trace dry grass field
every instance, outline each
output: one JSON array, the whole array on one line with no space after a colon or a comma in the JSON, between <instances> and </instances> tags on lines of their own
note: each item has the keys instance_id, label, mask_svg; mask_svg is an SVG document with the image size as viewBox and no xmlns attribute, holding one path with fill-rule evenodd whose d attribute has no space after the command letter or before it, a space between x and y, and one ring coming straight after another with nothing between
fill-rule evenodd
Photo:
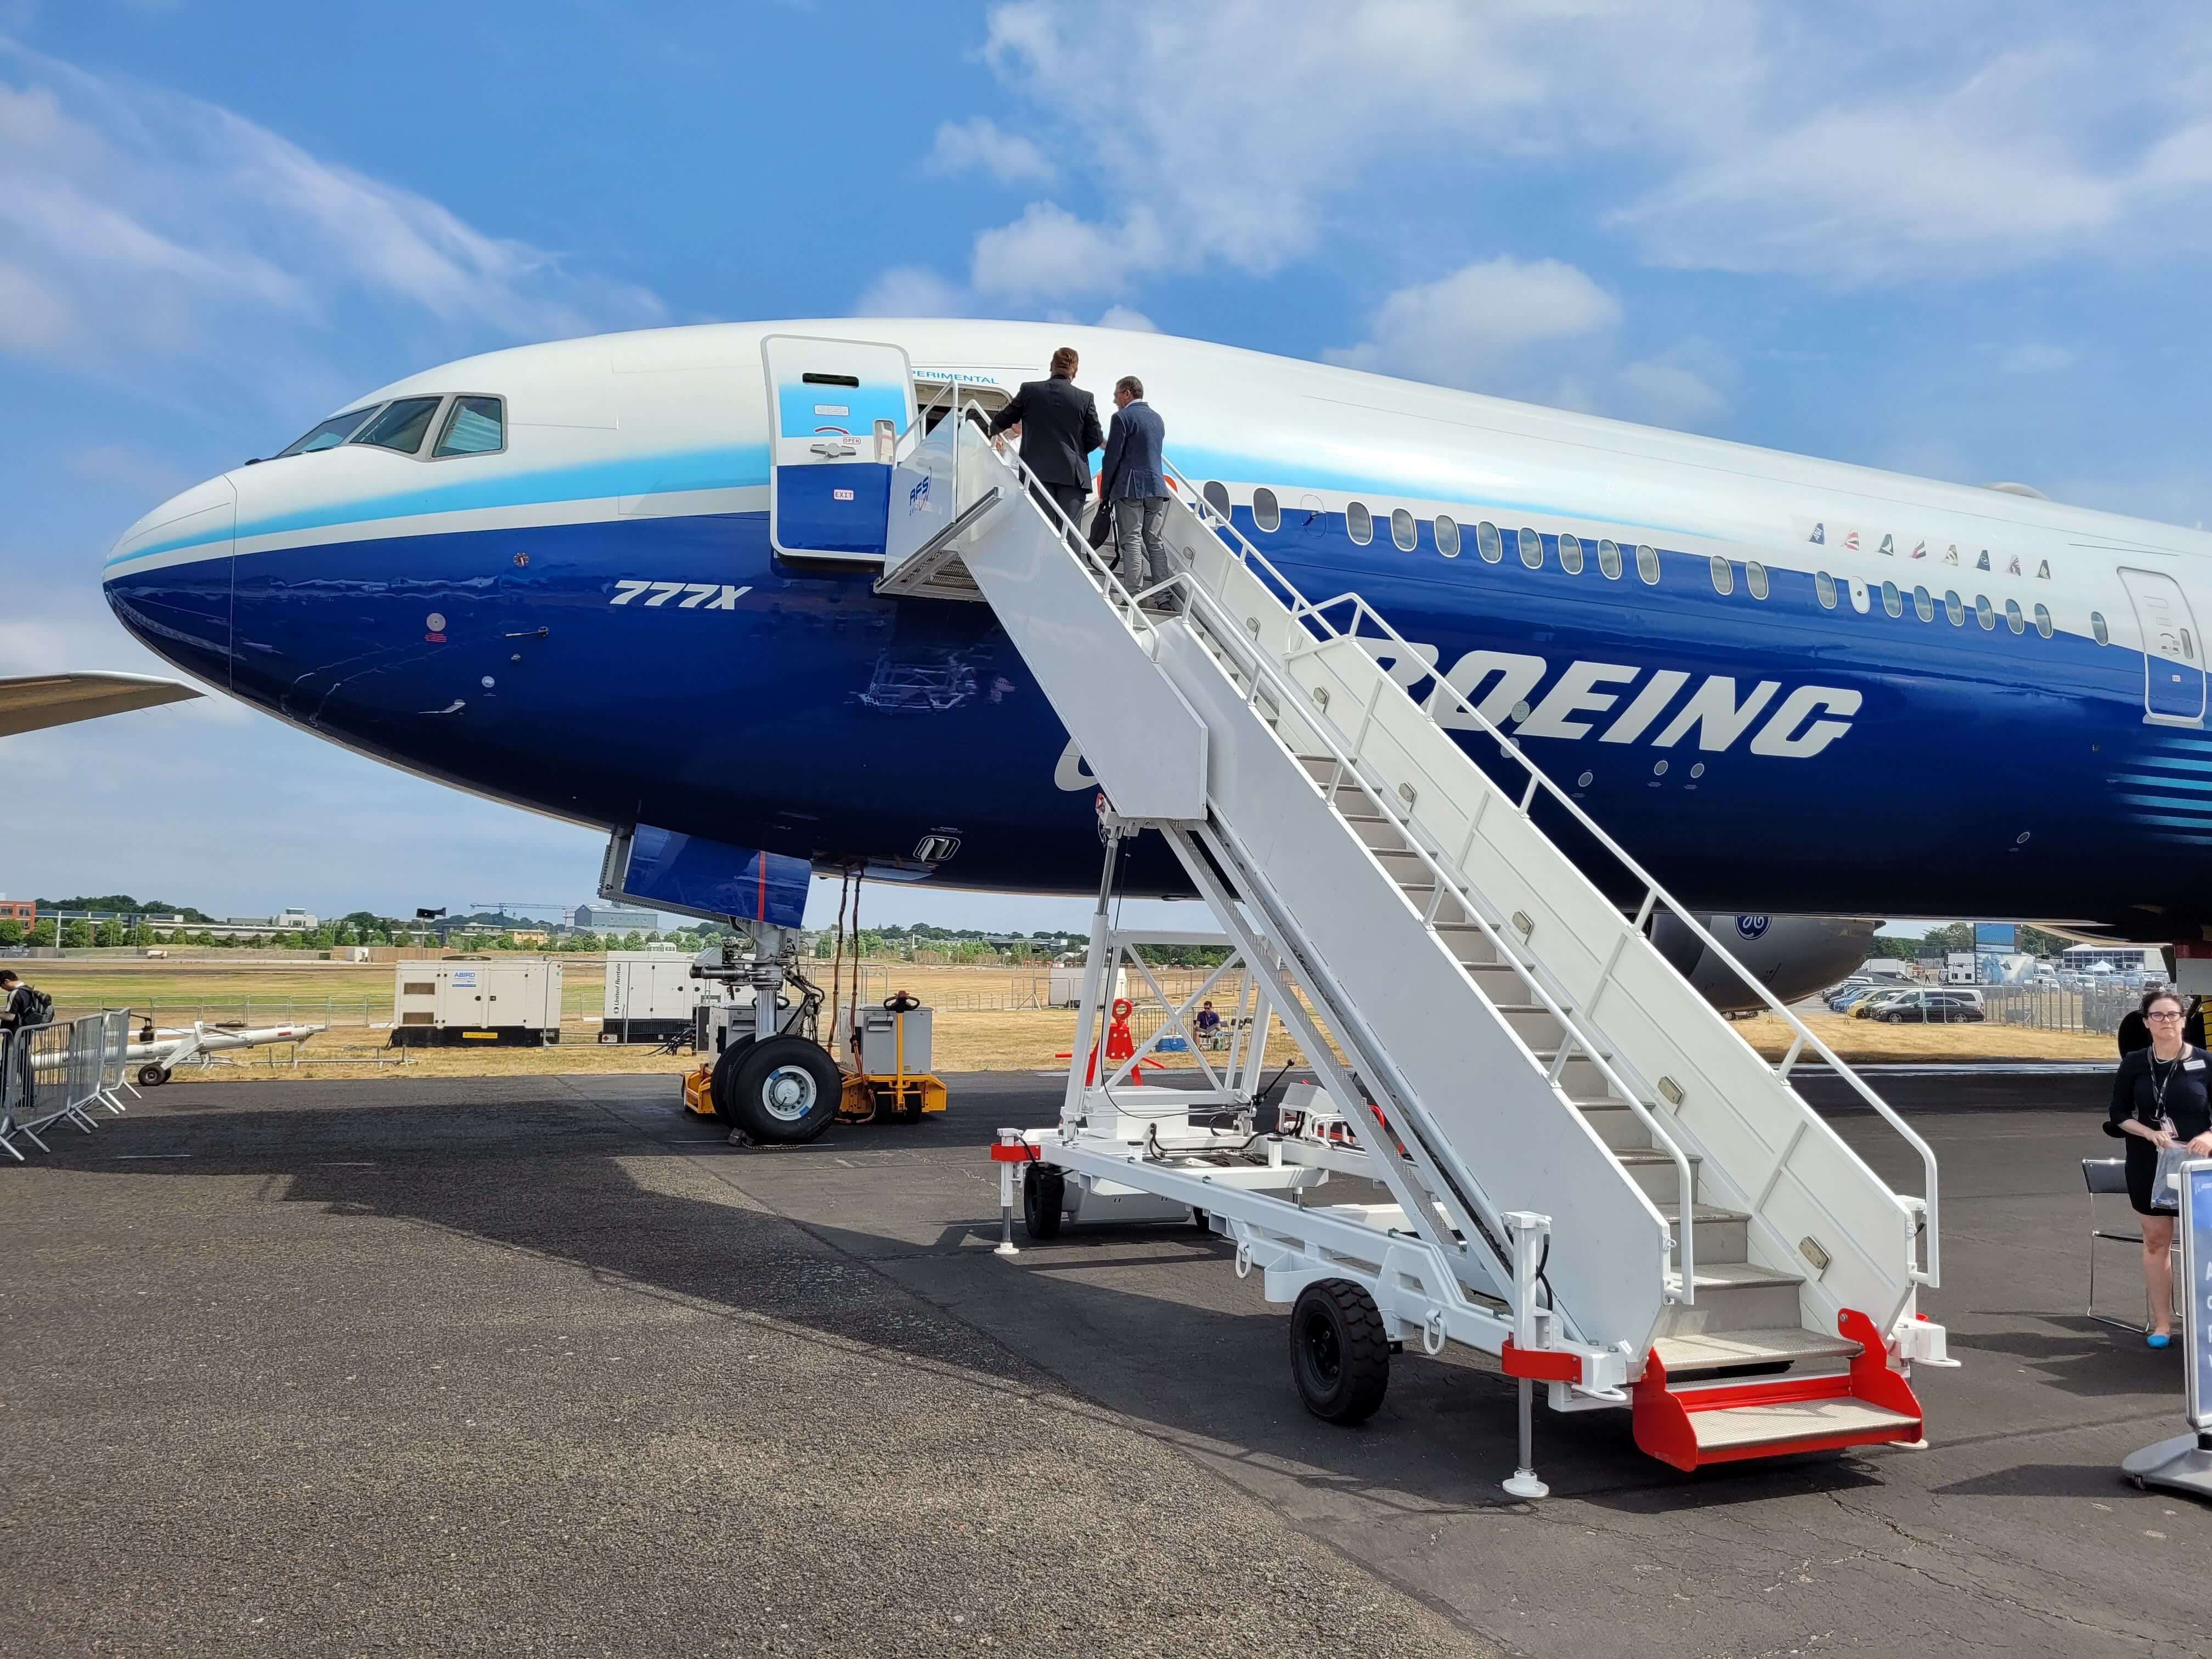
<instances>
[{"instance_id":1,"label":"dry grass field","mask_svg":"<svg viewBox=\"0 0 2212 1659\"><path fill-rule=\"evenodd\" d=\"M252 1024L328 1023L332 1026L298 1052L276 1048L239 1055L240 1065L179 1073L179 1080L339 1077L399 1064L401 1054L385 1047L395 970L386 965L37 960L21 969L53 996L60 1017L125 1006L166 1025L241 1019ZM935 1068L945 1072L1048 1069L1073 1042L1074 1012L1043 1006L1046 976L1041 969L869 963L863 989L870 1000L894 989L909 992L935 1010ZM646 1047L602 1045L596 1041L604 994L604 963L593 957L563 958L563 1041L550 1048L405 1050L404 1072L426 1076L682 1072L694 1063L689 1056L653 1054ZM1808 1024L1847 1061L2110 1059L2110 1036L2033 1030L2003 1025L1881 1026L1823 1012L1808 1016ZM1746 1020L1738 1028L1762 1053L1779 1058L1790 1039L1779 1019ZM1186 995L1203 976L1190 970L1165 970L1159 976L1170 996ZM1271 1064L1298 1057L1279 1026L1269 1046ZM1235 1006L1236 989L1225 984L1214 1001L1224 1012ZM1134 1025L1140 1038L1158 1023L1140 1011ZM825 992L830 984L826 963L818 967ZM845 994L850 996L851 965L845 966Z\"/></svg>"}]
</instances>

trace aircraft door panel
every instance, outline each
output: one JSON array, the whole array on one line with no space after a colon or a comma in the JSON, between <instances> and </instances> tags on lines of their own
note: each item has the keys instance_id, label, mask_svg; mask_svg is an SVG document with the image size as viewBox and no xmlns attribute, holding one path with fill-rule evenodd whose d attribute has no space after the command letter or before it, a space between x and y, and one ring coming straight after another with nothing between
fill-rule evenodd
<instances>
[{"instance_id":1,"label":"aircraft door panel","mask_svg":"<svg viewBox=\"0 0 2212 1659\"><path fill-rule=\"evenodd\" d=\"M2206 675L2203 645L2184 592L2174 579L2165 574L2124 568L2118 573L2130 599L2142 632L2145 668L2145 719L2148 723L2201 726L2206 706Z\"/></svg>"},{"instance_id":2,"label":"aircraft door panel","mask_svg":"<svg viewBox=\"0 0 2212 1659\"><path fill-rule=\"evenodd\" d=\"M880 561L884 556L890 474L898 438L913 422L915 411L910 366L903 349L879 343L772 335L763 342L771 410L771 543L777 554L793 558Z\"/></svg>"}]
</instances>

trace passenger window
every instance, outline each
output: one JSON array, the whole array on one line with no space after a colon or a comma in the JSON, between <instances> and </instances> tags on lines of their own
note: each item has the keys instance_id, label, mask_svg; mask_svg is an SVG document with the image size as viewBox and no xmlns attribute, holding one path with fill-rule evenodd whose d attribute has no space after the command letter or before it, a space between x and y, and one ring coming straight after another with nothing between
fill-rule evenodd
<instances>
[{"instance_id":1,"label":"passenger window","mask_svg":"<svg viewBox=\"0 0 2212 1659\"><path fill-rule=\"evenodd\" d=\"M1617 544L1608 538L1600 541L1598 550L1598 560L1601 571L1607 580L1618 580L1621 574L1622 566L1620 550Z\"/></svg>"},{"instance_id":2,"label":"passenger window","mask_svg":"<svg viewBox=\"0 0 2212 1659\"><path fill-rule=\"evenodd\" d=\"M1578 538L1570 533L1563 533L1557 538L1561 567L1569 574L1580 574L1584 566L1583 550Z\"/></svg>"},{"instance_id":3,"label":"passenger window","mask_svg":"<svg viewBox=\"0 0 2212 1659\"><path fill-rule=\"evenodd\" d=\"M1225 486L1218 481L1209 480L1201 487L1201 494L1208 503L1226 520L1232 516L1231 499Z\"/></svg>"},{"instance_id":4,"label":"passenger window","mask_svg":"<svg viewBox=\"0 0 2212 1659\"><path fill-rule=\"evenodd\" d=\"M1978 594L1975 603L1977 618L1981 627L1985 630L1994 629L1995 616L1990 602L1986 596Z\"/></svg>"},{"instance_id":5,"label":"passenger window","mask_svg":"<svg viewBox=\"0 0 2212 1659\"><path fill-rule=\"evenodd\" d=\"M2016 601L2008 599L2006 603L2006 617L2008 627L2014 635L2021 635L2025 632L2026 622L2023 614Z\"/></svg>"},{"instance_id":6,"label":"passenger window","mask_svg":"<svg viewBox=\"0 0 2212 1659\"><path fill-rule=\"evenodd\" d=\"M321 422L301 437L279 452L276 459L320 451L343 443L374 411L376 405L350 410Z\"/></svg>"},{"instance_id":7,"label":"passenger window","mask_svg":"<svg viewBox=\"0 0 2212 1659\"><path fill-rule=\"evenodd\" d=\"M1402 550L1413 551L1417 544L1417 536L1413 516L1407 509L1401 507L1392 510L1391 516L1392 536L1395 544Z\"/></svg>"},{"instance_id":8,"label":"passenger window","mask_svg":"<svg viewBox=\"0 0 2212 1659\"><path fill-rule=\"evenodd\" d=\"M1763 601L1769 597L1770 589L1768 574L1763 564L1753 561L1746 563L1746 578L1747 589L1755 599Z\"/></svg>"},{"instance_id":9,"label":"passenger window","mask_svg":"<svg viewBox=\"0 0 2212 1659\"><path fill-rule=\"evenodd\" d=\"M456 399L433 452L434 458L481 454L498 452L504 448L503 400L491 397L463 397Z\"/></svg>"},{"instance_id":10,"label":"passenger window","mask_svg":"<svg viewBox=\"0 0 2212 1659\"><path fill-rule=\"evenodd\" d=\"M1455 520L1449 516L1437 515L1432 526L1437 550L1441 556L1449 558L1457 558L1461 550L1460 530Z\"/></svg>"},{"instance_id":11,"label":"passenger window","mask_svg":"<svg viewBox=\"0 0 2212 1659\"><path fill-rule=\"evenodd\" d=\"M2094 636L2100 646L2109 645L2109 634L2106 623L2100 611L2092 611L2091 617Z\"/></svg>"},{"instance_id":12,"label":"passenger window","mask_svg":"<svg viewBox=\"0 0 2212 1659\"><path fill-rule=\"evenodd\" d=\"M1932 622L1935 611L1935 603L1931 595L1924 586L1915 586L1912 595L1916 613L1922 622Z\"/></svg>"},{"instance_id":13,"label":"passenger window","mask_svg":"<svg viewBox=\"0 0 2212 1659\"><path fill-rule=\"evenodd\" d=\"M398 399L389 404L349 441L352 443L384 447L404 454L414 455L420 448L425 434L441 399L434 397Z\"/></svg>"},{"instance_id":14,"label":"passenger window","mask_svg":"<svg viewBox=\"0 0 2212 1659\"><path fill-rule=\"evenodd\" d=\"M1350 501L1346 509L1347 534L1356 544L1365 545L1371 542L1373 532L1371 514L1365 504L1357 501Z\"/></svg>"},{"instance_id":15,"label":"passenger window","mask_svg":"<svg viewBox=\"0 0 2212 1659\"><path fill-rule=\"evenodd\" d=\"M1894 617L1902 616L1902 596L1895 583L1886 580L1881 586L1882 602L1887 613Z\"/></svg>"},{"instance_id":16,"label":"passenger window","mask_svg":"<svg viewBox=\"0 0 2212 1659\"><path fill-rule=\"evenodd\" d=\"M1636 550L1638 574L1644 585L1656 585L1660 579L1660 562L1656 550L1649 544L1638 544Z\"/></svg>"},{"instance_id":17,"label":"passenger window","mask_svg":"<svg viewBox=\"0 0 2212 1659\"><path fill-rule=\"evenodd\" d=\"M1709 561L1712 584L1717 593L1725 596L1732 592L1734 583L1732 567L1725 557L1713 555Z\"/></svg>"},{"instance_id":18,"label":"passenger window","mask_svg":"<svg viewBox=\"0 0 2212 1659\"><path fill-rule=\"evenodd\" d=\"M1544 550L1540 534L1534 529L1523 526L1518 533L1517 543L1520 559L1523 565L1532 569L1540 568L1543 563Z\"/></svg>"},{"instance_id":19,"label":"passenger window","mask_svg":"<svg viewBox=\"0 0 2212 1659\"><path fill-rule=\"evenodd\" d=\"M1479 554L1484 561L1495 564L1502 560L1502 539L1496 527L1487 521L1481 521L1477 526L1477 542Z\"/></svg>"},{"instance_id":20,"label":"passenger window","mask_svg":"<svg viewBox=\"0 0 2212 1659\"><path fill-rule=\"evenodd\" d=\"M1815 572L1815 584L1816 596L1821 606L1826 609L1834 609L1837 603L1837 595L1834 580L1829 573L1822 570Z\"/></svg>"},{"instance_id":21,"label":"passenger window","mask_svg":"<svg viewBox=\"0 0 2212 1659\"><path fill-rule=\"evenodd\" d=\"M2051 616L2045 606L2039 603L2034 609L2034 619L2037 630L2042 638L2050 639L2054 632Z\"/></svg>"},{"instance_id":22,"label":"passenger window","mask_svg":"<svg viewBox=\"0 0 2212 1659\"><path fill-rule=\"evenodd\" d=\"M1960 597L1954 591L1947 591L1944 599L1945 610L1949 621L1954 626L1962 626L1964 622L1964 607Z\"/></svg>"},{"instance_id":23,"label":"passenger window","mask_svg":"<svg viewBox=\"0 0 2212 1659\"><path fill-rule=\"evenodd\" d=\"M1280 512L1277 495L1270 489L1261 486L1255 489L1253 502L1254 520L1256 527L1262 532L1272 533L1279 530L1280 524Z\"/></svg>"}]
</instances>

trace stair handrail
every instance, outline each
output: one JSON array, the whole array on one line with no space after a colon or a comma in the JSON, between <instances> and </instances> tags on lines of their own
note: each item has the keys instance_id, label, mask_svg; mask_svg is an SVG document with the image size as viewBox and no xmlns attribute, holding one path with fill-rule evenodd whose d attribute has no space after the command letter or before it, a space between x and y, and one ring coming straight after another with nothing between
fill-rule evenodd
<instances>
[{"instance_id":1,"label":"stair handrail","mask_svg":"<svg viewBox=\"0 0 2212 1659\"><path fill-rule=\"evenodd\" d=\"M1540 789L1562 807L1644 887L1644 895L1632 927L1639 933L1656 907L1662 907L1745 983L1796 1035L1783 1060L1771 1066L1730 1024L1727 1032L1774 1073L1808 1127L1826 1123L1789 1082L1791 1068L1808 1048L1849 1085L1922 1158L1925 1197L1890 1192L1905 1212L1920 1211L1926 1267L1907 1266L1911 1280L1931 1287L1940 1285L1939 1188L1936 1159L1927 1142L1814 1031L1738 961L1686 906L1674 896L1443 673L1434 673L1435 686L1528 775L1528 783L1517 808L1525 817ZM1357 592L1349 591L1326 601L1310 602L1187 477L1163 458L1164 471L1185 493L1202 525L1234 538L1233 552L1296 599L1292 617L1325 632L1323 640L1362 638L1339 629L1321 613L1348 604L1355 607L1354 630L1361 618L1371 619L1383 637L1402 649L1401 661L1422 659L1410 643ZM1401 684L1401 690L1433 721L1436 714L1413 698L1409 684ZM1620 960L1616 952L1598 983L1601 989Z\"/></svg>"},{"instance_id":2,"label":"stair handrail","mask_svg":"<svg viewBox=\"0 0 2212 1659\"><path fill-rule=\"evenodd\" d=\"M1544 1073L1547 1085L1560 1091L1567 1033L1674 1164L1678 1174L1677 1221L1672 1240L1677 1284L1667 1290L1668 1299L1688 1307L1695 1300L1694 1180L1686 1156L1670 1133L1564 1006L1550 992L1488 916L1471 886L1410 834L1407 843L1437 880L1424 924L1431 925L1447 889L1505 963L1515 969L1526 988L1561 1025L1563 1048L1556 1069L1546 1073L1533 1049L1509 1024L1500 1023L1532 1066ZM1014 452L994 444L998 459L1012 469L1030 500L1063 528L1092 574L1126 605L1121 618L1132 633L1158 633L1157 624L1139 607L1143 596L1177 587L1203 609L1218 643L1250 659L1247 705L1255 701L1263 678L1280 696L1304 712L1306 726L1329 748L1340 775L1347 775L1385 818L1395 819L1393 808L1378 787L1362 774L1356 758L1328 732L1330 723L1304 687L1247 636L1219 598L1198 581L1194 570L1182 568L1133 597L1058 502L1037 487L1035 475ZM1298 591L1270 567L1270 574L1294 596Z\"/></svg>"}]
</instances>

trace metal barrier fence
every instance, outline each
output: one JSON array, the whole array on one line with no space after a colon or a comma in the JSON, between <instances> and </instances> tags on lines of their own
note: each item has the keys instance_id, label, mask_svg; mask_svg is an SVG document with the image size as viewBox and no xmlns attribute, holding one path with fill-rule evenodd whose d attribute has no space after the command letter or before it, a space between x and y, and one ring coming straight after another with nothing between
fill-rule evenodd
<instances>
[{"instance_id":1,"label":"metal barrier fence","mask_svg":"<svg viewBox=\"0 0 2212 1659\"><path fill-rule=\"evenodd\" d=\"M22 1152L14 1144L16 1129L16 1118L26 1090L19 1084L17 1062L21 1053L14 1031L0 1031L0 1149L18 1162L25 1162Z\"/></svg>"},{"instance_id":2,"label":"metal barrier fence","mask_svg":"<svg viewBox=\"0 0 2212 1659\"><path fill-rule=\"evenodd\" d=\"M2107 1035L2115 1035L2124 1015L2138 1007L2140 993L2131 988L2093 987L2084 988L2012 985L1978 987L1987 1021L2033 1030Z\"/></svg>"},{"instance_id":3,"label":"metal barrier fence","mask_svg":"<svg viewBox=\"0 0 2212 1659\"><path fill-rule=\"evenodd\" d=\"M101 1043L98 1090L99 1097L116 1115L125 1111L119 1091L128 1088L136 1093L127 1077L128 1052L131 1037L131 1011L126 1008L106 1010L101 1017Z\"/></svg>"},{"instance_id":4,"label":"metal barrier fence","mask_svg":"<svg viewBox=\"0 0 2212 1659\"><path fill-rule=\"evenodd\" d=\"M124 1074L131 1027L129 1011L114 1010L0 1035L0 1149L18 1162L24 1160L19 1139L43 1152L52 1150L41 1134L64 1121L88 1134L97 1127L93 1110L102 1104L117 1115L125 1109L118 1090L129 1085Z\"/></svg>"}]
</instances>

